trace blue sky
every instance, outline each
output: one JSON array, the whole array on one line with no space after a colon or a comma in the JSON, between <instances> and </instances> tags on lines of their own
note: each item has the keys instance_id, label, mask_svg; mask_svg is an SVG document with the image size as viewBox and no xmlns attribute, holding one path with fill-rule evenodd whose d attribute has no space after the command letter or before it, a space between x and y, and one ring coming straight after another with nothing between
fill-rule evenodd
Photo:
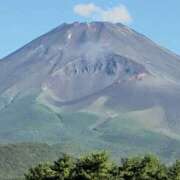
<instances>
[{"instance_id":1,"label":"blue sky","mask_svg":"<svg viewBox=\"0 0 180 180\"><path fill-rule=\"evenodd\" d=\"M136 30L146 35L159 44L179 54L180 54L180 19L180 0L32 0L28 1L22 0L5 0L7 1L0 0L0 58L2 58L40 35L45 33L64 22L82 21L105 20L115 22L121 21Z\"/></svg>"}]
</instances>

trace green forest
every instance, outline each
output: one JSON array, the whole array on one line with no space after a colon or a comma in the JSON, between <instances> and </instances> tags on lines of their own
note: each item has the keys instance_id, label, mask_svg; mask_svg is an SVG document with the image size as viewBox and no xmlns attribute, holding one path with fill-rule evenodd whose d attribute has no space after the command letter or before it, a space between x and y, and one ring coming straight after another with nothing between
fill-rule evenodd
<instances>
[{"instance_id":1,"label":"green forest","mask_svg":"<svg viewBox=\"0 0 180 180\"><path fill-rule=\"evenodd\" d=\"M106 152L100 152L98 153L93 153L76 158L70 156L66 154L62 155L63 156L53 163L44 163L30 169L25 175L25 180L180 180L180 160L168 165L163 163L154 155L149 155L123 158L119 164L116 163L111 160Z\"/></svg>"}]
</instances>

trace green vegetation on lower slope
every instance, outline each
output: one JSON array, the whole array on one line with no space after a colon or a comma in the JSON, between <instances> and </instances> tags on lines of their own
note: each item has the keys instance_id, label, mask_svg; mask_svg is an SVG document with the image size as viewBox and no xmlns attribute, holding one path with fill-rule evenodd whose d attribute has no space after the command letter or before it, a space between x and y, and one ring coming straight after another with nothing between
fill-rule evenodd
<instances>
[{"instance_id":1,"label":"green vegetation on lower slope","mask_svg":"<svg viewBox=\"0 0 180 180\"><path fill-rule=\"evenodd\" d=\"M29 96L20 99L16 99L13 103L9 104L6 108L2 109L0 113L0 121L1 125L0 130L0 141L1 143L28 142L28 141L35 142L53 142L55 139L57 143L57 131L62 128L62 125L61 120L55 113L51 111L47 108L36 103L36 97L34 96Z\"/></svg>"},{"instance_id":2,"label":"green vegetation on lower slope","mask_svg":"<svg viewBox=\"0 0 180 180\"><path fill-rule=\"evenodd\" d=\"M43 105L38 103L36 94L16 99L4 109L1 109L0 124L1 124L0 131L0 142L5 144L10 143L33 142L39 143L58 144L63 144L73 153L85 152L97 149L99 150L106 149L114 154L115 157L119 152L124 156L135 153L153 152L166 159L168 153L168 159L172 160L179 156L180 152L180 141L167 136L164 134L156 132L143 126L145 125L132 117L134 116L113 111L110 113L106 112L107 109L102 109L105 107L100 104L99 106L92 105L102 110L99 114L91 113L93 112L85 108L83 112L70 112L64 111L56 112ZM146 118L146 111L136 113L136 117ZM157 108L150 110L151 115L155 110L158 115ZM116 116L110 117L107 115L115 113ZM148 123L150 123L150 119L149 117ZM149 110L148 112L148 118L149 116Z\"/></svg>"},{"instance_id":3,"label":"green vegetation on lower slope","mask_svg":"<svg viewBox=\"0 0 180 180\"><path fill-rule=\"evenodd\" d=\"M157 155L164 161L171 162L180 157L180 141L166 135L144 127L142 123L132 118L135 116L125 116L128 114L117 113L116 116L108 116L104 110L100 114L89 111L73 112L65 111L55 112L45 106L37 103L35 96L31 96L20 99L17 99L12 103L8 105L5 109L1 109L0 124L0 143L5 144L12 143L17 145L0 145L0 179L8 174L9 177L20 176L24 173L24 170L41 162L42 161L51 160L57 158L57 154L65 152L75 155L79 155L96 150L100 151L106 149L112 156L112 158L119 162L121 158L136 154L140 154L153 153ZM15 143L28 142L30 144L17 144ZM143 110L143 115L141 118L145 117ZM43 143L46 143L50 145L41 144Z\"/></svg>"},{"instance_id":4,"label":"green vegetation on lower slope","mask_svg":"<svg viewBox=\"0 0 180 180\"><path fill-rule=\"evenodd\" d=\"M5 179L11 180L17 177L18 180L20 180L23 176L24 172L29 168L40 163L42 163L46 161L52 161L61 156L61 150L59 146L50 146L46 144L39 144L25 143L21 143L23 144L9 145L1 145L0 148L0 180L7 180Z\"/></svg>"},{"instance_id":5,"label":"green vegetation on lower slope","mask_svg":"<svg viewBox=\"0 0 180 180\"><path fill-rule=\"evenodd\" d=\"M116 117L105 123L98 128L97 131L101 133L100 137L102 140L111 144L111 148L107 150L110 151L115 152L120 152L120 148L122 153L125 152L125 156L134 154L134 152L139 154L152 152L156 154L162 158L163 160L172 161L179 157L180 155L180 141L164 135L160 133L149 130L144 128L140 125L130 119L126 117ZM113 151L113 147L115 148L114 151Z\"/></svg>"}]
</instances>

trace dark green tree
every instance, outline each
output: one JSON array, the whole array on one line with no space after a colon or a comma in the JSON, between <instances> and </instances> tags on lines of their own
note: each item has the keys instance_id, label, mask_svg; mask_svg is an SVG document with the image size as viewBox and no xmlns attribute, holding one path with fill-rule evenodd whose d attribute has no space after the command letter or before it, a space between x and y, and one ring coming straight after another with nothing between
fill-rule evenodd
<instances>
[{"instance_id":1,"label":"dark green tree","mask_svg":"<svg viewBox=\"0 0 180 180\"><path fill-rule=\"evenodd\" d=\"M74 159L71 157L65 154L59 159L59 160L54 162L53 166L51 168L54 172L55 170L55 179L62 180L67 180L71 179L72 173L74 169L75 164L74 163Z\"/></svg>"},{"instance_id":2,"label":"dark green tree","mask_svg":"<svg viewBox=\"0 0 180 180\"><path fill-rule=\"evenodd\" d=\"M170 180L180 180L180 161L176 161L171 167L169 167L168 175L169 179Z\"/></svg>"},{"instance_id":3,"label":"dark green tree","mask_svg":"<svg viewBox=\"0 0 180 180\"><path fill-rule=\"evenodd\" d=\"M137 157L124 159L122 160L122 164L119 168L119 175L121 179L128 180L168 180L166 167L162 164L160 162L155 156L151 155L148 155L144 157Z\"/></svg>"},{"instance_id":4,"label":"dark green tree","mask_svg":"<svg viewBox=\"0 0 180 180\"><path fill-rule=\"evenodd\" d=\"M41 164L36 167L35 168L31 168L27 174L25 174L25 179L28 180L50 180L54 178L55 174L56 173L52 170L50 165L48 164Z\"/></svg>"},{"instance_id":5,"label":"dark green tree","mask_svg":"<svg viewBox=\"0 0 180 180\"><path fill-rule=\"evenodd\" d=\"M113 165L109 160L107 154L103 152L104 153L93 153L87 156L83 157L78 160L77 160L76 164L72 178L74 180L101 180L112 179L112 174L111 174L113 166Z\"/></svg>"}]
</instances>

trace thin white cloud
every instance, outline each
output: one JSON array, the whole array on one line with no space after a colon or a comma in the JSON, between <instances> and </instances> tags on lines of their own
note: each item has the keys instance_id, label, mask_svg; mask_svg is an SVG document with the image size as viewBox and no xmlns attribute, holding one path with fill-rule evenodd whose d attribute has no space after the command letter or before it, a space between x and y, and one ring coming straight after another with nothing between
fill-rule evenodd
<instances>
[{"instance_id":1,"label":"thin white cloud","mask_svg":"<svg viewBox=\"0 0 180 180\"><path fill-rule=\"evenodd\" d=\"M78 15L85 17L89 17L92 18L96 17L96 19L104 21L112 22L115 23L120 22L124 23L128 23L132 21L132 18L127 8L123 5L119 5L114 7L110 9L103 9L103 8L92 3L88 3L90 4L79 4L74 7L74 12Z\"/></svg>"},{"instance_id":2,"label":"thin white cloud","mask_svg":"<svg viewBox=\"0 0 180 180\"><path fill-rule=\"evenodd\" d=\"M100 10L98 8L95 4L91 3L89 4L79 4L74 7L74 12L79 15L82 16L86 17L90 16L94 13Z\"/></svg>"},{"instance_id":3,"label":"thin white cloud","mask_svg":"<svg viewBox=\"0 0 180 180\"><path fill-rule=\"evenodd\" d=\"M118 6L106 11L106 10L103 11L101 15L102 15L102 19L105 21L109 21L114 23L118 22L127 23L132 21L132 18L126 7L124 5L120 5Z\"/></svg>"}]
</instances>

